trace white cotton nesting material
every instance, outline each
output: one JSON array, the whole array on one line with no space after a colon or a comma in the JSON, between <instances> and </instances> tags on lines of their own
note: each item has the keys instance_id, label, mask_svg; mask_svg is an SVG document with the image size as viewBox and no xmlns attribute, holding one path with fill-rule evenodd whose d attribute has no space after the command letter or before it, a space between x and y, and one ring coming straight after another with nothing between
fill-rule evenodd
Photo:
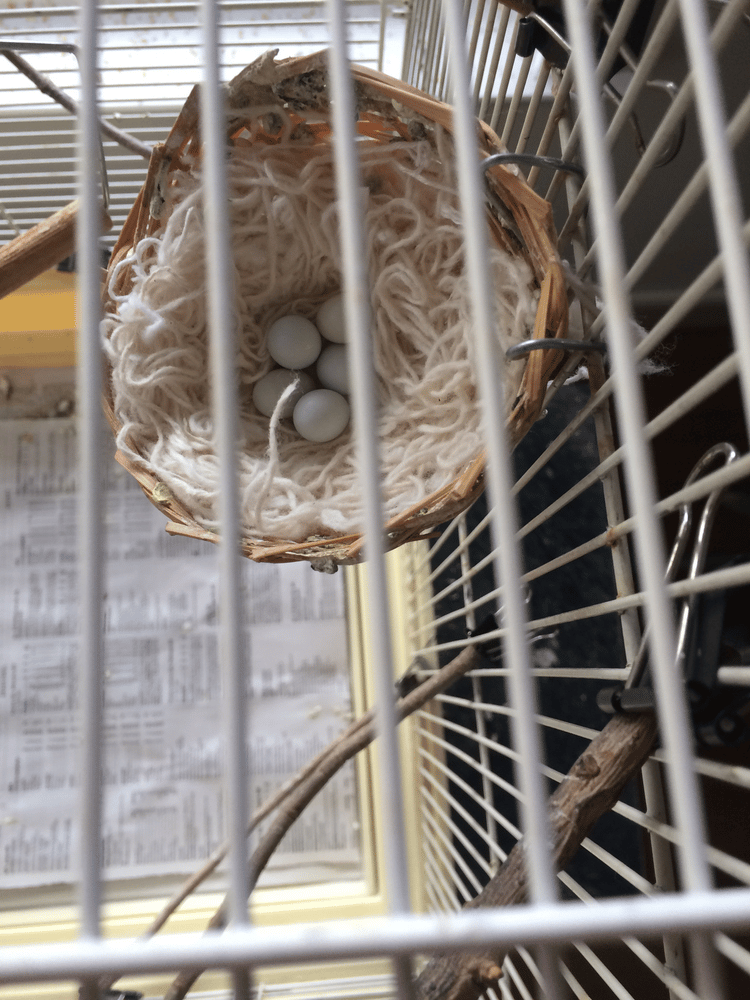
<instances>
[{"instance_id":1,"label":"white cotton nesting material","mask_svg":"<svg viewBox=\"0 0 750 1000\"><path fill-rule=\"evenodd\" d=\"M392 517L456 478L483 447L474 371L470 305L464 271L459 208L452 170L427 142L359 143L363 167L362 214L368 244L374 360L376 365L386 516ZM290 420L263 416L252 403L253 386L274 367L265 341L269 326L281 316L296 313L314 320L321 304L341 290L341 270L332 151L281 143L232 149L228 166L230 210L236 285L233 309L238 331L237 368L241 407L242 452L238 462L244 535L302 541L312 535L360 531L362 517L351 425L336 439L323 445L302 440ZM218 476L209 393L204 228L199 173L176 171L165 224L159 235L145 239L110 275L111 294L121 267L132 267L133 285L127 295L112 295L117 311L103 321L104 344L111 366L115 415L122 425L116 444L128 457L154 473L206 528L216 529ZM503 380L508 410L516 397L524 364L501 359L508 345L531 335L537 302L531 270L524 261L495 248L489 255L497 299L498 377Z\"/></svg>"}]
</instances>

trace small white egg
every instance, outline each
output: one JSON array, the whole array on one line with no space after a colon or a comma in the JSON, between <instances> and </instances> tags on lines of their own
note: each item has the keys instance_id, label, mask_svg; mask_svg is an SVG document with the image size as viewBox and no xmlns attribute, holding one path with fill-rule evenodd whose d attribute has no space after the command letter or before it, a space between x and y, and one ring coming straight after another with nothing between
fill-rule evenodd
<instances>
[{"instance_id":1,"label":"small white egg","mask_svg":"<svg viewBox=\"0 0 750 1000\"><path fill-rule=\"evenodd\" d=\"M298 370L312 365L320 354L322 343L319 331L310 320L302 316L293 314L278 318L270 327L267 334L267 346L272 359L285 368Z\"/></svg>"},{"instance_id":2,"label":"small white egg","mask_svg":"<svg viewBox=\"0 0 750 1000\"><path fill-rule=\"evenodd\" d=\"M286 388L298 378L298 385L285 402L280 414L282 418L291 417L297 401L314 387L314 381L308 374L289 370L285 368L279 368L271 371L257 382L254 387L252 397L254 405L265 416L270 417L273 413L279 399Z\"/></svg>"},{"instance_id":3,"label":"small white egg","mask_svg":"<svg viewBox=\"0 0 750 1000\"><path fill-rule=\"evenodd\" d=\"M322 304L317 314L316 320L318 328L325 338L335 343L345 343L347 339L345 323L343 299L342 295L336 295Z\"/></svg>"},{"instance_id":4,"label":"small white egg","mask_svg":"<svg viewBox=\"0 0 750 1000\"><path fill-rule=\"evenodd\" d=\"M315 389L301 397L294 408L293 419L294 425L301 436L311 442L322 443L330 441L339 436L348 424L350 415L350 407L345 397L330 389Z\"/></svg>"},{"instance_id":5,"label":"small white egg","mask_svg":"<svg viewBox=\"0 0 750 1000\"><path fill-rule=\"evenodd\" d=\"M323 387L345 394L349 395L349 377L347 361L347 347L343 344L332 344L322 350L316 366L316 372L319 380Z\"/></svg>"}]
</instances>

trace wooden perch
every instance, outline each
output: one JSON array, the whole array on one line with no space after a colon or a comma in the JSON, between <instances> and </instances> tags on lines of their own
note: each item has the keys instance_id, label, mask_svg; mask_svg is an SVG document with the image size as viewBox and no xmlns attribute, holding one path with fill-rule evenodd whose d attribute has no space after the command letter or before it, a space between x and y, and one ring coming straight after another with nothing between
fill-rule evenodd
<instances>
[{"instance_id":1,"label":"wooden perch","mask_svg":"<svg viewBox=\"0 0 750 1000\"><path fill-rule=\"evenodd\" d=\"M559 871L567 866L598 819L615 805L624 787L638 772L650 754L658 731L653 714L614 716L573 765L549 800L549 818L554 868ZM435 953L417 979L415 993L417 1000L477 1000L488 987L496 986L507 949L497 949L475 954ZM500 869L478 896L465 905L465 909L518 905L526 901L527 887L523 841L519 841Z\"/></svg>"},{"instance_id":2,"label":"wooden perch","mask_svg":"<svg viewBox=\"0 0 750 1000\"><path fill-rule=\"evenodd\" d=\"M627 782L636 775L651 752L658 729L653 715L622 716L614 717L578 758L549 800L549 811L554 867L560 871L568 865L597 820L614 806ZM286 831L308 803L343 764L372 741L375 731L371 715L352 725L322 756L303 782L293 789L254 853L250 865L252 886ZM436 953L415 982L415 1000L477 1000L488 987L498 985L505 949L474 954ZM466 909L518 905L526 900L527 883L523 855L523 842L519 842L483 891L466 905ZM470 647L397 703L397 719L402 720L481 661L477 652ZM200 973L193 971L179 974L165 996L165 1000L183 1000ZM210 931L224 928L228 910L226 899L209 923Z\"/></svg>"},{"instance_id":3,"label":"wooden perch","mask_svg":"<svg viewBox=\"0 0 750 1000\"><path fill-rule=\"evenodd\" d=\"M371 743L376 735L375 712L369 711L353 723L313 760L301 770L297 776L259 809L251 820L248 833L274 808L278 811L250 859L250 891L254 888L265 866L285 834L310 801L344 764ZM462 650L454 659L431 675L415 688L399 696L396 705L397 722L401 721L419 709L471 670L480 666L483 661L477 649L471 646ZM149 937L156 933L181 903L216 867L228 851L228 845L223 845L197 874L169 901L144 936ZM200 971L185 971L178 975L165 996L165 1000L182 1000L198 977ZM209 922L207 930L220 930L225 926L228 910L226 898ZM105 993L120 977L113 976L100 979L100 990Z\"/></svg>"},{"instance_id":4,"label":"wooden perch","mask_svg":"<svg viewBox=\"0 0 750 1000\"><path fill-rule=\"evenodd\" d=\"M0 299L19 288L72 254L75 249L76 220L79 204L76 200L10 242L0 249ZM107 233L113 224L106 211L102 208L101 233Z\"/></svg>"}]
</instances>

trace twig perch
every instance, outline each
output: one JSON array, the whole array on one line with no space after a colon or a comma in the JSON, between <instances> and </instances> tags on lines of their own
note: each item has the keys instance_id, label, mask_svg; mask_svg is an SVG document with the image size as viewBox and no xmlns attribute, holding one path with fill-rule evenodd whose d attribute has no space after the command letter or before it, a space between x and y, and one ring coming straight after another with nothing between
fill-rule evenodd
<instances>
[{"instance_id":1,"label":"twig perch","mask_svg":"<svg viewBox=\"0 0 750 1000\"><path fill-rule=\"evenodd\" d=\"M652 715L614 716L579 757L548 801L554 868L561 871L568 865L597 820L614 806L627 782L636 775L652 750L658 728ZM257 883L257 879L284 835L316 794L344 764L373 741L376 734L371 713L357 720L254 817L251 826L278 804L280 810L250 859L251 888ZM497 984L506 951L501 949L468 955L435 953L415 982L415 1000L477 1000L486 989ZM465 905L469 909L523 904L528 890L522 841L513 848L502 867L477 897ZM396 713L400 722L481 663L481 655L471 646L397 702ZM182 1000L200 975L199 971L179 974L165 995L165 1000ZM187 895L184 889L165 909L148 933L154 933ZM225 926L228 908L226 899L208 924L208 930L219 930ZM219 862L217 854L189 884L192 890Z\"/></svg>"},{"instance_id":2,"label":"twig perch","mask_svg":"<svg viewBox=\"0 0 750 1000\"><path fill-rule=\"evenodd\" d=\"M8 61L34 84L40 92L49 97L74 115L78 114L78 104L67 94L59 88L44 74L35 69L30 63L19 54L9 49L4 49L1 54L5 56ZM112 125L104 119L100 119L100 128L109 138L133 152L147 159L151 156L151 148L126 132Z\"/></svg>"},{"instance_id":3,"label":"twig perch","mask_svg":"<svg viewBox=\"0 0 750 1000\"><path fill-rule=\"evenodd\" d=\"M582 842L599 818L613 807L626 784L636 775L648 757L655 741L657 728L654 716L648 715L614 716L574 764L549 800L553 863L556 870L563 870L573 858ZM416 1000L477 1000L488 987L497 986L506 950L500 949L475 954L435 953L416 980ZM478 896L466 904L467 909L518 905L526 900L527 884L522 840L513 849L500 869Z\"/></svg>"},{"instance_id":4,"label":"twig perch","mask_svg":"<svg viewBox=\"0 0 750 1000\"><path fill-rule=\"evenodd\" d=\"M75 249L76 220L80 203L76 200L0 248L0 299L14 291L73 253ZM101 233L111 230L112 222L106 211L101 209Z\"/></svg>"},{"instance_id":5,"label":"twig perch","mask_svg":"<svg viewBox=\"0 0 750 1000\"><path fill-rule=\"evenodd\" d=\"M376 736L375 723L369 712L365 717L354 723L317 758L318 762L303 782L292 789L250 859L250 889L254 888L263 869L288 830L312 799L344 764L372 742ZM482 658L474 647L467 647L448 664L422 682L417 688L398 700L396 707L396 717L399 722L423 706L465 674L481 664ZM185 971L177 976L165 996L165 1000L182 1000L202 972ZM210 921L207 929L213 931L225 927L229 901L225 899Z\"/></svg>"},{"instance_id":6,"label":"twig perch","mask_svg":"<svg viewBox=\"0 0 750 1000\"><path fill-rule=\"evenodd\" d=\"M627 782L637 773L651 752L658 728L652 715L615 716L581 755L550 798L549 809L554 867L559 870L565 869L598 819L613 807ZM283 836L308 803L342 765L374 739L374 724L368 720L365 724L355 723L331 748L308 779L291 793L250 860L252 886L257 878ZM505 954L500 950L471 955L435 954L415 982L416 1000L477 1000L487 987L497 984ZM518 843L486 888L466 908L496 907L521 904L526 898L527 884L522 843ZM472 648L463 651L458 657L397 704L397 719L402 720L479 663L479 654ZM164 1000L182 1000L201 973L185 973L176 977ZM220 930L226 923L227 905L226 899L209 923L209 930Z\"/></svg>"}]
</instances>

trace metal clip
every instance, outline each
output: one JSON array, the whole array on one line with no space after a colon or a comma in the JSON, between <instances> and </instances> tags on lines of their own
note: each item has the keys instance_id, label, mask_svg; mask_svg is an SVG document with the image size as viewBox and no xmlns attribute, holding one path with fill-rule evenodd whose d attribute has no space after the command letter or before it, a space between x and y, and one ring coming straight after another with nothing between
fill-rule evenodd
<instances>
[{"instance_id":1,"label":"metal clip","mask_svg":"<svg viewBox=\"0 0 750 1000\"><path fill-rule=\"evenodd\" d=\"M731 597L724 588L698 596L697 624L691 641L690 666L687 688L696 737L705 746L737 746L750 740L748 721L750 714L750 688L722 683L719 674L719 665L726 656L747 655L747 650L737 649L747 643L745 608L747 597L747 587L734 596L735 602L739 599L743 605L741 635L737 635L738 626L727 625L726 616ZM729 566L746 560L746 555L730 560ZM740 638L740 643L733 642L733 638Z\"/></svg>"},{"instance_id":2,"label":"metal clip","mask_svg":"<svg viewBox=\"0 0 750 1000\"><path fill-rule=\"evenodd\" d=\"M733 719L731 725L715 721L706 719L706 708L716 687L723 611L723 591L703 596L693 592L683 600L680 612L676 655L677 665L684 675L696 730L710 726L722 743L721 731L736 739L737 727ZM648 682L648 625L624 685L602 689L596 698L600 709L610 714L621 712L647 712L655 710L655 695ZM686 579L696 579L705 567L711 530L724 486L719 486L708 495L698 524ZM685 555L693 520L693 510L690 502L680 506L680 521L664 577L668 582L674 580ZM728 443L720 443L708 450L692 470L685 483L687 487L704 475L711 464L721 458L726 466L738 458L738 450ZM720 621L717 621L717 608L721 603Z\"/></svg>"}]
</instances>

